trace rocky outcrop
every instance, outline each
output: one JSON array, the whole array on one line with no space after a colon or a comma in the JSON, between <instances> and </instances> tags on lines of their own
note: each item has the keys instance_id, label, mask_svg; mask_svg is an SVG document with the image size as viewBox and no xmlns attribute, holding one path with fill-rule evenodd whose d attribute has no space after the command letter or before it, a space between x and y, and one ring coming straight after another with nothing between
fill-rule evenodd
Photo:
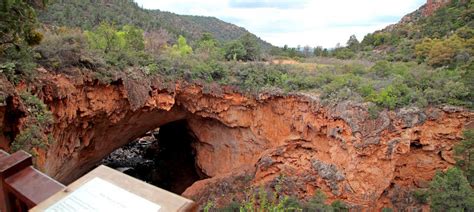
<instances>
[{"instance_id":1,"label":"rocky outcrop","mask_svg":"<svg viewBox=\"0 0 474 212\"><path fill-rule=\"evenodd\" d=\"M418 9L413 12L406 15L402 17L399 23L387 26L386 28L381 31L392 31L397 28L401 25L418 22L420 19L431 16L434 12L450 3L453 0L427 0L427 2Z\"/></svg>"},{"instance_id":2,"label":"rocky outcrop","mask_svg":"<svg viewBox=\"0 0 474 212\"><path fill-rule=\"evenodd\" d=\"M427 0L427 2L424 9L423 9L422 13L424 17L430 16L437 10L442 7L451 2L451 0Z\"/></svg>"},{"instance_id":3,"label":"rocky outcrop","mask_svg":"<svg viewBox=\"0 0 474 212\"><path fill-rule=\"evenodd\" d=\"M287 182L286 193L302 198L309 198L318 189L324 191L330 200L340 199L358 207L377 209L396 205L391 199L402 190L425 187L436 171L451 167L453 162L451 154L453 145L461 139L462 131L473 119L473 113L460 108L436 107L424 109L408 108L395 111L382 111L376 119L371 119L366 104L346 102L331 106L323 106L318 99L307 95L281 95L261 94L257 96L246 96L227 88L207 89L200 86L181 83L168 85L157 79L140 81L124 77L107 85L85 78L45 74L39 78L43 85L33 88L44 100L55 116L55 123L51 131L56 141L48 147L47 151L39 152L39 164L48 174L65 183L69 183L83 174L114 150L156 128L173 121L186 120L197 141L193 144L196 154L196 164L202 172L211 178L194 183L183 194L203 204L210 198L220 205L232 200L232 192L237 198L246 186L271 184L285 175Z\"/></svg>"},{"instance_id":4,"label":"rocky outcrop","mask_svg":"<svg viewBox=\"0 0 474 212\"><path fill-rule=\"evenodd\" d=\"M401 19L400 23L406 23L415 22L422 18L431 16L435 11L443 7L451 2L451 0L427 0L427 2L417 10L407 15L406 15Z\"/></svg>"}]
</instances>

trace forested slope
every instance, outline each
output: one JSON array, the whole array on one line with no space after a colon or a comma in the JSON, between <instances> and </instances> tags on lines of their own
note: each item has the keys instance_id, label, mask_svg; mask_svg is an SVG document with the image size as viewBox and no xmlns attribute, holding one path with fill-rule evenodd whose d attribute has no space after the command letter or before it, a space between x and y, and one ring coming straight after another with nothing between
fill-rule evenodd
<instances>
[{"instance_id":1,"label":"forested slope","mask_svg":"<svg viewBox=\"0 0 474 212\"><path fill-rule=\"evenodd\" d=\"M144 29L146 31L156 31L160 29L164 29L177 38L177 35L182 35L192 41L199 39L203 33L210 32L218 41L228 41L236 39L244 35L249 32L244 28L225 22L213 17L195 16L179 15L169 12L143 9L131 0L55 0L49 4L47 8L39 13L39 20L43 23L58 26L79 27L85 30L89 30L104 21L115 24L119 27L128 24ZM265 49L272 48L270 44L258 38L260 45Z\"/></svg>"}]
</instances>

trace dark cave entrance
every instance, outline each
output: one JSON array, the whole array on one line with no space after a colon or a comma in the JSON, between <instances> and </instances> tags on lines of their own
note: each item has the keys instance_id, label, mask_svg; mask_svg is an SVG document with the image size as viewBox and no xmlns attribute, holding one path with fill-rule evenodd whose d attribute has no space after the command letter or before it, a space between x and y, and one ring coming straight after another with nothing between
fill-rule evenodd
<instances>
[{"instance_id":1,"label":"dark cave entrance","mask_svg":"<svg viewBox=\"0 0 474 212\"><path fill-rule=\"evenodd\" d=\"M169 123L153 131L149 132L142 137L114 151L101 162L103 164L146 182L177 194L181 194L196 181L207 178L196 165L195 160L195 151L192 144L196 142L196 138L189 129L186 120L181 120Z\"/></svg>"}]
</instances>

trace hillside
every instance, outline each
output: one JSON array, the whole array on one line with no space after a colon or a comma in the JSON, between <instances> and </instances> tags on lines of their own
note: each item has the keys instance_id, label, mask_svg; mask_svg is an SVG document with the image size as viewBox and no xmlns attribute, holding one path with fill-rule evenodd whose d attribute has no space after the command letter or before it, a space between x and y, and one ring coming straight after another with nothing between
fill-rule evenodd
<instances>
[{"instance_id":1,"label":"hillside","mask_svg":"<svg viewBox=\"0 0 474 212\"><path fill-rule=\"evenodd\" d=\"M474 3L468 0L428 0L426 4L419 9L403 17L399 23L389 26L382 30L366 35L362 42L360 50L364 51L376 49L385 53L386 59L394 61L406 61L417 60L420 62L425 62L435 66L452 65L457 54L460 53L473 55L472 46L474 31ZM440 64L437 60L430 60L428 51L422 52L422 46L416 46L430 41L440 42L440 45L450 48L456 53L449 53L450 58L444 58ZM459 44L451 45L454 43L461 43ZM465 59L469 62L469 57ZM433 42L431 46L435 46ZM381 53L378 50L377 54Z\"/></svg>"},{"instance_id":2,"label":"hillside","mask_svg":"<svg viewBox=\"0 0 474 212\"><path fill-rule=\"evenodd\" d=\"M210 32L218 41L229 41L234 40L249 32L244 28L225 22L213 17L179 15L169 12L157 10L149 10L139 7L134 1L130 0L54 0L43 10L38 14L40 22L51 25L60 26L79 27L86 30L90 29L104 21L115 23L118 27L127 24L136 26L148 31L156 31L160 29L164 29L176 37L181 34L192 41L199 39L204 32ZM270 49L272 45L258 38L258 40L263 49Z\"/></svg>"}]
</instances>

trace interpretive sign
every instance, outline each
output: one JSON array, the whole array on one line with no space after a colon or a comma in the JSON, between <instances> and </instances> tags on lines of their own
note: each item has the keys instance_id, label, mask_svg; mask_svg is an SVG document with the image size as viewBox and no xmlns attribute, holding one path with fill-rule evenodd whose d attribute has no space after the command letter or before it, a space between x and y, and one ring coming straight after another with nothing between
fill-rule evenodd
<instances>
[{"instance_id":1,"label":"interpretive sign","mask_svg":"<svg viewBox=\"0 0 474 212\"><path fill-rule=\"evenodd\" d=\"M103 211L107 212L124 211L135 211L139 212L146 211L173 212L192 212L197 211L197 205L192 201L183 197L146 183L111 168L101 165L78 179L61 190L40 203L30 210L32 212L57 211L65 212L86 211Z\"/></svg>"},{"instance_id":2,"label":"interpretive sign","mask_svg":"<svg viewBox=\"0 0 474 212\"><path fill-rule=\"evenodd\" d=\"M84 184L76 190L71 193L45 210L47 212L65 212L88 211L130 211L153 212L160 211L161 206L121 188L111 183L96 177Z\"/></svg>"}]
</instances>

